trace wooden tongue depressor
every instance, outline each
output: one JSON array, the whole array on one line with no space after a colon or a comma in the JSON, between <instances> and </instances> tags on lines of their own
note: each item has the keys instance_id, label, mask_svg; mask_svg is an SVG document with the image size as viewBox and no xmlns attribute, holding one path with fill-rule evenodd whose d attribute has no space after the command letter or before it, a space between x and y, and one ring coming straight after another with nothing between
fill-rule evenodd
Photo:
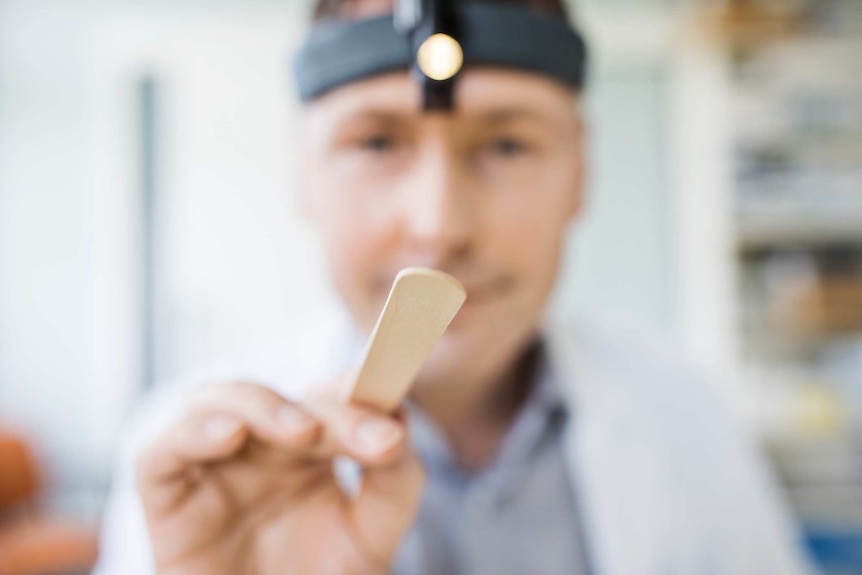
<instances>
[{"instance_id":1,"label":"wooden tongue depressor","mask_svg":"<svg viewBox=\"0 0 862 575\"><path fill-rule=\"evenodd\" d=\"M422 268L406 268L397 275L386 303L369 340L364 359L349 397L353 401L371 406L385 412L392 412L401 404L420 368L461 307L466 299L466 291L456 279L440 271Z\"/></svg>"}]
</instances>

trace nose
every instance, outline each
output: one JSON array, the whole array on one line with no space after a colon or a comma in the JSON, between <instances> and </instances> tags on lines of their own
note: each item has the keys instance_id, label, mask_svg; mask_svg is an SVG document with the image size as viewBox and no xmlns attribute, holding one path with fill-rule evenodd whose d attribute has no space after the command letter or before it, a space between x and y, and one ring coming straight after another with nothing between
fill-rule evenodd
<instances>
[{"instance_id":1,"label":"nose","mask_svg":"<svg viewBox=\"0 0 862 575\"><path fill-rule=\"evenodd\" d=\"M465 162L459 160L458 153L444 144L427 146L422 152L411 177L405 183L401 199L402 225L406 243L412 253L420 256L432 265L462 257L471 250L476 229L475 210L476 194Z\"/></svg>"}]
</instances>

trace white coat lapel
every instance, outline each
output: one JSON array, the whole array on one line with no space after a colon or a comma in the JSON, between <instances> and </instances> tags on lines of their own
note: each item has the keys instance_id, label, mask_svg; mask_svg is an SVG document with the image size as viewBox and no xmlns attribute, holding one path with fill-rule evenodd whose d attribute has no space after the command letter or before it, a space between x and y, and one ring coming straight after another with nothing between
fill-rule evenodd
<instances>
[{"instance_id":1,"label":"white coat lapel","mask_svg":"<svg viewBox=\"0 0 862 575\"><path fill-rule=\"evenodd\" d=\"M623 358L606 357L586 339L571 331L558 326L548 329L550 359L574 415L567 439L570 469L592 565L597 575L666 575L671 568L667 561L673 550L671 499L669 495L670 482L648 425L644 424L635 402L609 362Z\"/></svg>"}]
</instances>

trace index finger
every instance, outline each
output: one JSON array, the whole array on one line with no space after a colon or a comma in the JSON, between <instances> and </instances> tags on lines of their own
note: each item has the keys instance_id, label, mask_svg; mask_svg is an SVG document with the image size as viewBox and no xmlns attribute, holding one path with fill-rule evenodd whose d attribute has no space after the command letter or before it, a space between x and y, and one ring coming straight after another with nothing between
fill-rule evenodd
<instances>
[{"instance_id":1,"label":"index finger","mask_svg":"<svg viewBox=\"0 0 862 575\"><path fill-rule=\"evenodd\" d=\"M156 512L173 507L186 490L186 486L191 478L189 471L199 465L225 460L233 456L243 448L249 436L249 430L238 418L222 415L205 415L201 414L184 418L161 433L140 455L137 466L137 483L145 507Z\"/></svg>"}]
</instances>

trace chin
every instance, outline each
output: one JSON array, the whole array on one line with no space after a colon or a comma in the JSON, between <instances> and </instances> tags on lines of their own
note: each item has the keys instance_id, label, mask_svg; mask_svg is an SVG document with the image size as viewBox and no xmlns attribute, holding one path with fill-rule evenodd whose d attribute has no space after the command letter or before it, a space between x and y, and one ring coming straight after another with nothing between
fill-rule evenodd
<instances>
[{"instance_id":1,"label":"chin","mask_svg":"<svg viewBox=\"0 0 862 575\"><path fill-rule=\"evenodd\" d=\"M416 387L448 385L461 385L471 382L482 381L495 376L511 362L519 347L517 340L512 338L512 331L505 338L489 332L478 333L465 329L455 329L446 332L428 358L417 376Z\"/></svg>"}]
</instances>

